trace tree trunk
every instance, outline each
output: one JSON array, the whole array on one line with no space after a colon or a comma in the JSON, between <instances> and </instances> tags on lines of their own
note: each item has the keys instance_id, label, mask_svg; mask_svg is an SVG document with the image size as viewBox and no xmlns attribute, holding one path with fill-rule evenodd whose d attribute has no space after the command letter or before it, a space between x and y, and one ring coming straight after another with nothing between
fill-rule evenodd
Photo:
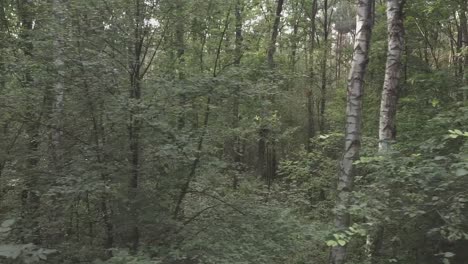
<instances>
[{"instance_id":1,"label":"tree trunk","mask_svg":"<svg viewBox=\"0 0 468 264\"><path fill-rule=\"evenodd\" d=\"M270 129L263 125L259 132L258 155L258 167L262 177L266 179L269 189L276 172L276 151L270 133ZM276 47L277 39L279 32L279 26L283 8L284 0L277 0L277 4L276 8L275 17L272 29L272 33L269 46L267 52L267 64L270 70L275 68L274 55L276 51Z\"/></svg>"},{"instance_id":2,"label":"tree trunk","mask_svg":"<svg viewBox=\"0 0 468 264\"><path fill-rule=\"evenodd\" d=\"M324 0L324 5L323 9L324 15L324 19L323 28L324 32L323 38L324 36L323 43L323 51L321 69L321 86L320 109L320 131L323 135L326 131L325 126L325 113L326 107L327 85L327 71L328 51L329 47L328 40L329 33L328 10L328 0Z\"/></svg>"},{"instance_id":3,"label":"tree trunk","mask_svg":"<svg viewBox=\"0 0 468 264\"><path fill-rule=\"evenodd\" d=\"M53 128L51 137L52 141L52 159L54 168L56 171L57 175L61 175L63 168L63 126L64 104L64 93L65 89L64 80L65 73L64 52L64 44L65 40L64 35L65 28L61 28L65 26L65 7L62 0L53 0L53 14L56 25L55 32L55 38L53 42L54 52L53 56L56 75L54 86L54 97L51 120L53 124Z\"/></svg>"},{"instance_id":4,"label":"tree trunk","mask_svg":"<svg viewBox=\"0 0 468 264\"><path fill-rule=\"evenodd\" d=\"M107 159L103 149L104 149L105 135L103 125L99 123L99 119L97 115L97 109L90 93L90 86L86 78L83 79L83 84L89 108L89 113L91 118L92 132L92 136L95 149L95 155L97 162L100 166L99 172L102 183L106 187L100 196L100 202L103 224L104 224L106 237L104 243L104 248L108 250L108 254L110 257L112 253L110 250L114 245L114 226L111 220L111 216L108 207L108 196L107 190L109 178L107 173L104 168L107 166ZM86 71L83 62L85 59L83 56L83 50L82 43L79 39L77 42L77 48L80 61L79 64L80 72L84 78L86 75ZM81 27L78 22L78 30L81 35Z\"/></svg>"},{"instance_id":5,"label":"tree trunk","mask_svg":"<svg viewBox=\"0 0 468 264\"><path fill-rule=\"evenodd\" d=\"M350 216L347 211L350 204L350 194L353 188L353 162L358 159L361 147L361 130L362 108L362 101L364 80L369 58L369 51L373 22L373 0L357 0L356 35L354 49L354 53L348 81L347 94L346 126L345 135L345 147L343 156L340 164L339 181L338 179L336 208L340 208L337 212L335 218L335 226L337 230L342 232L349 228L350 224ZM346 246L337 246L332 248L329 263L332 264L342 264L346 262Z\"/></svg>"},{"instance_id":6,"label":"tree trunk","mask_svg":"<svg viewBox=\"0 0 468 264\"><path fill-rule=\"evenodd\" d=\"M460 17L460 29L462 36L461 40L463 49L464 49L464 57L462 58L463 62L463 76L462 74L463 81L463 85L466 86L468 85L468 49L467 51L468 45L468 30L467 9L468 1L464 1L462 0L461 6ZM463 99L465 102L468 98L468 92L465 88L463 91Z\"/></svg>"},{"instance_id":7,"label":"tree trunk","mask_svg":"<svg viewBox=\"0 0 468 264\"><path fill-rule=\"evenodd\" d=\"M29 140L28 145L28 154L26 159L25 182L25 187L21 194L22 208L21 216L24 221L24 228L32 230L31 237L22 237L23 242L31 242L39 245L41 239L40 237L39 224L37 220L38 216L38 211L40 204L40 195L37 189L38 179L36 168L39 162L39 155L38 157L40 124L42 116L42 111L37 111L34 106L36 105L33 101L28 100L26 116L27 120L26 131ZM32 8L30 1L23 0L18 2L18 11L22 26L20 34L21 42L21 48L27 59L32 61L34 59L33 52L34 47L32 38L33 22L34 18L31 12ZM26 88L27 92L33 94L32 91L35 86L35 80L29 69L26 69L24 76L24 88Z\"/></svg>"},{"instance_id":8,"label":"tree trunk","mask_svg":"<svg viewBox=\"0 0 468 264\"><path fill-rule=\"evenodd\" d=\"M5 90L6 78L6 69L5 67L6 61L4 61L6 56L5 55L7 44L6 46L7 41L8 29L8 23L7 18L5 12L5 5L4 1L0 1L0 93L4 88Z\"/></svg>"},{"instance_id":9,"label":"tree trunk","mask_svg":"<svg viewBox=\"0 0 468 264\"><path fill-rule=\"evenodd\" d=\"M185 43L184 39L185 29L185 22L184 20L185 14L184 10L185 6L183 0L176 0L175 3L176 14L175 37L176 55L176 73L177 77L180 81L185 79L185 60L184 56L185 52ZM180 91L180 98L181 110L178 119L178 130L184 129L186 121L185 106L187 103L187 99L184 91Z\"/></svg>"},{"instance_id":10,"label":"tree trunk","mask_svg":"<svg viewBox=\"0 0 468 264\"><path fill-rule=\"evenodd\" d=\"M308 152L312 152L312 148L310 140L315 136L315 127L314 110L313 112L314 106L313 90L314 76L314 56L315 42L316 26L316 22L315 18L317 13L317 0L312 1L312 8L310 29L309 46L309 51L310 57L309 61L310 65L309 74L309 79L310 85L307 92L307 134L307 138L306 147Z\"/></svg>"},{"instance_id":11,"label":"tree trunk","mask_svg":"<svg viewBox=\"0 0 468 264\"><path fill-rule=\"evenodd\" d=\"M179 194L177 199L173 215L173 219L177 220L183 210L183 202L185 198L188 193L190 185L195 178L197 169L201 160L204 141L208 128L209 120L211 113L211 103L212 99L210 92L206 100L206 104L202 129L200 136L198 141L196 154L191 166L189 174L182 186ZM216 78L218 74L218 69L220 61L221 55L221 49L229 24L229 19L231 12L231 6L230 6L225 19L224 27L219 40L216 53L214 64L212 77ZM203 50L200 51L203 53Z\"/></svg>"},{"instance_id":12,"label":"tree trunk","mask_svg":"<svg viewBox=\"0 0 468 264\"><path fill-rule=\"evenodd\" d=\"M277 39L279 32L279 26L283 7L284 1L285 0L277 0L277 5L276 10L273 27L272 28L272 33L267 53L267 62L270 68L274 68L274 55L276 51L276 47Z\"/></svg>"},{"instance_id":13,"label":"tree trunk","mask_svg":"<svg viewBox=\"0 0 468 264\"><path fill-rule=\"evenodd\" d=\"M388 41L387 61L386 64L385 77L381 99L379 129L379 151L385 151L389 150L391 142L396 139L396 117L398 93L398 88L401 76L402 68L402 57L404 50L404 36L403 13L403 8L405 0L387 0L387 19Z\"/></svg>"},{"instance_id":14,"label":"tree trunk","mask_svg":"<svg viewBox=\"0 0 468 264\"><path fill-rule=\"evenodd\" d=\"M129 61L130 83L129 98L132 104L134 104L130 110L128 130L128 134L130 157L129 156L130 166L130 170L128 190L128 206L130 222L130 234L129 238L131 252L134 254L138 251L140 240L139 220L137 204L137 194L139 190L139 183L141 171L141 149L140 142L142 121L139 116L140 112L140 108L139 104L141 100L141 69L142 65L141 56L144 37L142 30L144 23L142 11L144 5L141 0L136 0L135 2L133 18L136 22L133 33L134 35L133 43L129 44L129 52L130 56Z\"/></svg>"},{"instance_id":15,"label":"tree trunk","mask_svg":"<svg viewBox=\"0 0 468 264\"><path fill-rule=\"evenodd\" d=\"M293 30L292 35L290 39L291 46L291 50L290 67L292 72L295 73L296 71L296 66L297 58L296 60L297 55L298 43L300 39L298 36L300 19L299 18L300 13L298 8L299 2L296 2L294 6L291 8L293 8L292 12L294 13L294 17Z\"/></svg>"},{"instance_id":16,"label":"tree trunk","mask_svg":"<svg viewBox=\"0 0 468 264\"><path fill-rule=\"evenodd\" d=\"M239 115L240 85L236 85L234 89L233 103L232 122L232 127L236 134L234 136L232 140L231 147L231 153L235 168L235 170L240 170L241 154L241 140L238 134L237 130L239 126ZM237 0L235 8L235 31L236 39L235 37L234 64L238 68L240 65L242 55L243 35L242 37L243 22L242 13L243 9L243 5L242 0ZM238 173L234 172L233 181L232 185L233 189L237 189L238 185L238 179L237 174Z\"/></svg>"}]
</instances>

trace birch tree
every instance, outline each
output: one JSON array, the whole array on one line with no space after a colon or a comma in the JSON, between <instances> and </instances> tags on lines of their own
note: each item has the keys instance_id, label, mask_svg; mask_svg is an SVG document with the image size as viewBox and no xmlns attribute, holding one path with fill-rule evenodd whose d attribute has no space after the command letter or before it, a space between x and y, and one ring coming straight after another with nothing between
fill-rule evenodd
<instances>
[{"instance_id":1,"label":"birch tree","mask_svg":"<svg viewBox=\"0 0 468 264\"><path fill-rule=\"evenodd\" d=\"M404 36L403 13L403 7L406 0L387 0L387 31L388 45L386 66L384 84L381 99L379 127L379 152L384 153L389 151L391 147L391 143L395 141L396 137L396 116L397 110L398 88L400 80L402 68L402 56L404 49ZM367 242L367 252L371 263L376 263L379 252L382 246L383 241L384 228L381 224L377 224L368 237Z\"/></svg>"},{"instance_id":2,"label":"birch tree","mask_svg":"<svg viewBox=\"0 0 468 264\"><path fill-rule=\"evenodd\" d=\"M337 212L335 218L335 227L339 230L346 230L350 225L350 215L346 210L350 204L350 196L353 186L353 162L358 159L361 147L361 131L362 109L362 101L364 80L369 58L369 52L373 20L373 0L358 0L357 5L356 28L356 36L354 46L354 53L350 73L348 78L347 93L346 123L345 138L345 151L340 163L340 168L337 191L338 195L336 202L336 208L340 208ZM337 246L332 248L329 261L330 264L341 264L346 262L346 246Z\"/></svg>"},{"instance_id":3,"label":"birch tree","mask_svg":"<svg viewBox=\"0 0 468 264\"><path fill-rule=\"evenodd\" d=\"M387 0L387 17L388 39L388 46L386 67L385 76L381 100L379 128L379 151L387 151L390 147L390 143L396 139L396 128L395 124L396 120L396 115L398 92L398 87L401 75L402 67L402 56L404 48L404 36L403 13L403 8L405 0Z\"/></svg>"}]
</instances>

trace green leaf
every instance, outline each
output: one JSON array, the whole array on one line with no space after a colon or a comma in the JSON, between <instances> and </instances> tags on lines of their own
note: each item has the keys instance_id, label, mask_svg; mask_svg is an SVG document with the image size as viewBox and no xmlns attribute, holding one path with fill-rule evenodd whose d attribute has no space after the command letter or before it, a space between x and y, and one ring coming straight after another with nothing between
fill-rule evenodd
<instances>
[{"instance_id":1,"label":"green leaf","mask_svg":"<svg viewBox=\"0 0 468 264\"><path fill-rule=\"evenodd\" d=\"M3 221L1 225L1 227L6 228L10 227L14 224L16 220L14 219L9 219L4 221Z\"/></svg>"},{"instance_id":2,"label":"green leaf","mask_svg":"<svg viewBox=\"0 0 468 264\"><path fill-rule=\"evenodd\" d=\"M340 246L345 246L346 245L346 241L344 240L339 240L337 241Z\"/></svg>"},{"instance_id":3,"label":"green leaf","mask_svg":"<svg viewBox=\"0 0 468 264\"><path fill-rule=\"evenodd\" d=\"M463 176L468 175L468 170L465 168L458 168L455 173L455 175L459 177Z\"/></svg>"},{"instance_id":4,"label":"green leaf","mask_svg":"<svg viewBox=\"0 0 468 264\"><path fill-rule=\"evenodd\" d=\"M0 256L2 256L8 258L14 259L18 258L21 254L23 247L23 245L5 244L4 245L0 245Z\"/></svg>"},{"instance_id":5,"label":"green leaf","mask_svg":"<svg viewBox=\"0 0 468 264\"><path fill-rule=\"evenodd\" d=\"M338 245L338 243L334 240L330 240L326 242L327 246L332 247L334 247Z\"/></svg>"}]
</instances>

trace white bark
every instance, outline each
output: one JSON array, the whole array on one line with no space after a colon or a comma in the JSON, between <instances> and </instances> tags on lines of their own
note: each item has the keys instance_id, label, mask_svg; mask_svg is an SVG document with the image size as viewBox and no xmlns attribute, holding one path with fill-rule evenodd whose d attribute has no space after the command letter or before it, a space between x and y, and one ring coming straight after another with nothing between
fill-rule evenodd
<instances>
[{"instance_id":1,"label":"white bark","mask_svg":"<svg viewBox=\"0 0 468 264\"><path fill-rule=\"evenodd\" d=\"M404 36L403 13L402 11L405 0L387 0L387 17L388 39L388 47L385 77L382 94L380 111L379 134L379 151L388 151L391 143L396 139L396 129L395 125L396 119L396 113L398 90L402 67L402 60L401 60L404 48Z\"/></svg>"},{"instance_id":2,"label":"white bark","mask_svg":"<svg viewBox=\"0 0 468 264\"><path fill-rule=\"evenodd\" d=\"M335 227L339 230L346 230L350 224L350 214L341 208L347 209L350 204L350 195L353 185L353 162L358 159L361 146L361 130L362 108L362 102L364 78L368 62L368 58L372 28L373 14L373 0L357 0L356 34L353 59L348 81L347 94L346 126L345 137L345 150L341 161L337 191L338 195L336 203L336 208L340 208L337 212L335 218ZM342 246L337 246L332 248L330 259L330 264L343 264L346 260L346 247Z\"/></svg>"}]
</instances>

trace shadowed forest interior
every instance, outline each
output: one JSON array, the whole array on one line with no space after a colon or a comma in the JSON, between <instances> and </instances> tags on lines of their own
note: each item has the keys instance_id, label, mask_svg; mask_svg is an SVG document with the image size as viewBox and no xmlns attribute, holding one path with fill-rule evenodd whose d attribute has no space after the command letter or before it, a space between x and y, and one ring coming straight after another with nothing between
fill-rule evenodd
<instances>
[{"instance_id":1,"label":"shadowed forest interior","mask_svg":"<svg viewBox=\"0 0 468 264\"><path fill-rule=\"evenodd\" d=\"M468 0L0 0L0 263L11 264L251 264L468 264Z\"/></svg>"}]
</instances>

